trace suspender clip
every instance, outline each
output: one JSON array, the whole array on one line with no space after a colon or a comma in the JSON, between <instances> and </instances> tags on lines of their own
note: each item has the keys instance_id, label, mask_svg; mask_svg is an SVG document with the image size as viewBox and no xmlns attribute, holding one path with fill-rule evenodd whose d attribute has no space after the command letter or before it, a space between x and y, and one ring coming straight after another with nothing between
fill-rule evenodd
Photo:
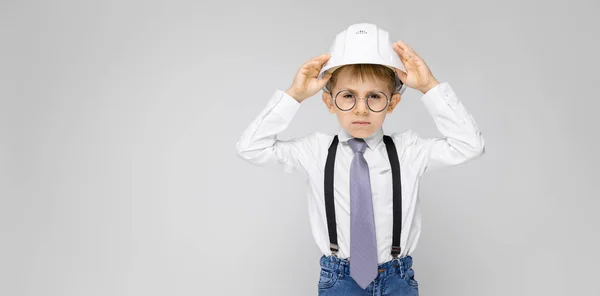
<instances>
[{"instance_id":1,"label":"suspender clip","mask_svg":"<svg viewBox=\"0 0 600 296\"><path fill-rule=\"evenodd\" d=\"M391 254L394 259L397 259L399 254L400 254L401 250L402 249L398 246L392 246Z\"/></svg>"},{"instance_id":2,"label":"suspender clip","mask_svg":"<svg viewBox=\"0 0 600 296\"><path fill-rule=\"evenodd\" d=\"M330 243L330 249L332 253L333 256L337 258L337 253L339 250L339 246L336 244Z\"/></svg>"}]
</instances>

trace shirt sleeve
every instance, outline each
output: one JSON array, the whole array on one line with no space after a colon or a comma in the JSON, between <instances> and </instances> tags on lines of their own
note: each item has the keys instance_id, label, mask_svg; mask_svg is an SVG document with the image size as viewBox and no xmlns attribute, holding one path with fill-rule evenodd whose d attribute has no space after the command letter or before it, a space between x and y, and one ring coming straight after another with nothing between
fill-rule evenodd
<instances>
[{"instance_id":1,"label":"shirt sleeve","mask_svg":"<svg viewBox=\"0 0 600 296\"><path fill-rule=\"evenodd\" d=\"M449 84L445 81L431 89L422 97L422 101L430 114L433 118L437 128L443 137L422 138L416 132L409 130L402 134L402 141L406 144L406 152L411 164L413 164L419 175L446 167L463 163L481 156L485 150L483 137L473 117L459 100Z\"/></svg>"},{"instance_id":2,"label":"shirt sleeve","mask_svg":"<svg viewBox=\"0 0 600 296\"><path fill-rule=\"evenodd\" d=\"M279 133L283 132L296 114L300 107L300 103L283 91L277 89L265 107L244 131L236 145L238 156L248 162L258 166L283 169L284 172L290 173L296 171L304 166L307 155L310 149L310 142L315 134L308 135L303 137L286 140L281 140L277 138Z\"/></svg>"}]
</instances>

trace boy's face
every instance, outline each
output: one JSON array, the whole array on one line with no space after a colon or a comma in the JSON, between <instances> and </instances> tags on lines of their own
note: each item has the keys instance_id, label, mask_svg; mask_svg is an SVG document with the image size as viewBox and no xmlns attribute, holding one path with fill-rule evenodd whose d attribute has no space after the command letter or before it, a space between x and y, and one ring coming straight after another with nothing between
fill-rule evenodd
<instances>
[{"instance_id":1,"label":"boy's face","mask_svg":"<svg viewBox=\"0 0 600 296\"><path fill-rule=\"evenodd\" d=\"M369 78L361 81L360 77L353 80L347 68L343 68L336 71L337 78L336 85L331 89L331 93L323 92L322 99L331 114L336 114L340 125L351 135L356 138L367 138L381 127L387 114L392 112L399 102L402 97L397 93L390 97L391 93L390 88L386 82L379 79L373 79ZM378 112L373 112L367 107L366 100L361 100L357 99L355 106L349 111L343 111L336 107L333 97L341 90L351 90L358 98L364 98L373 91L381 91L391 100L388 106L384 111ZM358 122L366 122L363 124Z\"/></svg>"}]
</instances>

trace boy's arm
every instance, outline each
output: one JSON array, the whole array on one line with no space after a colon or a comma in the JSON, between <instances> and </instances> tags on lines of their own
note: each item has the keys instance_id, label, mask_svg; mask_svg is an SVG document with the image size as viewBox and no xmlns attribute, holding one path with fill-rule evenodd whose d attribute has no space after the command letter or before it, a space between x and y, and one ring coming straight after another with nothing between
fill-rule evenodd
<instances>
[{"instance_id":1,"label":"boy's arm","mask_svg":"<svg viewBox=\"0 0 600 296\"><path fill-rule=\"evenodd\" d=\"M423 95L422 100L440 132L445 137L433 138L422 138L415 132L410 130L402 134L402 142L406 143L407 155L418 171L419 175L442 168L463 163L480 156L484 153L484 139L474 119L459 100L449 84L445 82L438 85L429 90Z\"/></svg>"},{"instance_id":2,"label":"boy's arm","mask_svg":"<svg viewBox=\"0 0 600 296\"><path fill-rule=\"evenodd\" d=\"M242 134L237 144L237 152L238 156L252 164L260 166L273 167L280 167L283 165L285 172L292 172L303 166L302 159L306 159L306 156L309 150L311 135L299 138L287 140L278 140L277 135L285 130L297 112L300 106L299 102L281 90L277 90L268 102L266 107L250 124Z\"/></svg>"}]
</instances>

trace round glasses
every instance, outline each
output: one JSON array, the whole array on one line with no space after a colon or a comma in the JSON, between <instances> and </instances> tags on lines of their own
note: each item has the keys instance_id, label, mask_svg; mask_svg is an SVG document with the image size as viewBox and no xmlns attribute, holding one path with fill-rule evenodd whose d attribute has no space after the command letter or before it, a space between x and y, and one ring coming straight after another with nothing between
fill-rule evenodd
<instances>
[{"instance_id":1,"label":"round glasses","mask_svg":"<svg viewBox=\"0 0 600 296\"><path fill-rule=\"evenodd\" d=\"M366 100L367 107L373 112L380 112L384 111L387 107L390 101L387 95L380 91L375 91L368 93L367 97L363 98L360 98L353 93L352 91L348 90L341 90L335 95L334 102L337 108L343 111L348 111L354 108L357 102L357 99L362 100Z\"/></svg>"}]
</instances>

